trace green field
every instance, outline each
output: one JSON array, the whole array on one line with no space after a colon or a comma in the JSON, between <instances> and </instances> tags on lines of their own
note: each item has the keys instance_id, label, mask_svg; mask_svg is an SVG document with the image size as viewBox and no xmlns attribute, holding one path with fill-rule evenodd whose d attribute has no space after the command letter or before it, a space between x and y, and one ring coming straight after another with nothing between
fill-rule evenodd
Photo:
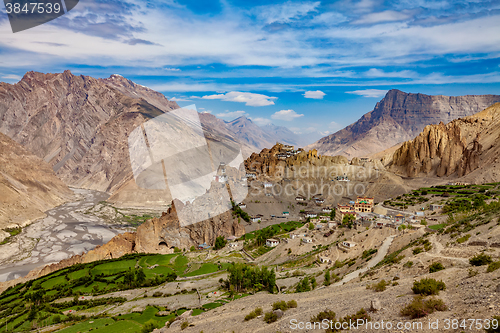
<instances>
[{"instance_id":1,"label":"green field","mask_svg":"<svg viewBox=\"0 0 500 333\"><path fill-rule=\"evenodd\" d=\"M193 264L188 268L189 259L185 256L177 253L164 255L152 254L137 254L127 255L121 258L76 265L57 271L32 281L27 282L8 289L0 295L0 332L5 332L6 327L12 332L22 332L30 330L32 321L48 324L57 318L67 325L63 332L86 332L90 331L115 332L139 332L146 321L155 320L161 327L172 317L178 315L183 311L178 311L167 316L156 316L158 309L150 306L141 314L133 314L107 319L85 320L70 326L70 318L61 313L70 310L90 314L97 313L114 304L119 304L127 300L119 298L101 298L93 300L80 299L79 295L102 295L115 291L146 287L151 287L175 280L177 276L195 276L219 271L219 265L214 263ZM66 298L71 300L64 303L52 303L59 298ZM202 313L203 309L197 309L195 315ZM222 263L222 269L226 268L229 263ZM34 319L28 320L28 316Z\"/></svg>"},{"instance_id":2,"label":"green field","mask_svg":"<svg viewBox=\"0 0 500 333\"><path fill-rule=\"evenodd\" d=\"M445 224L438 224L434 225L428 227L433 230L438 230L442 229L447 225Z\"/></svg>"},{"instance_id":3,"label":"green field","mask_svg":"<svg viewBox=\"0 0 500 333\"><path fill-rule=\"evenodd\" d=\"M63 333L75 333L82 332L80 333L90 332L123 333L131 333L140 332L142 325L133 321L127 320L122 320L116 321L110 318L105 318L99 319L88 320L84 322L76 324L59 331Z\"/></svg>"}]
</instances>

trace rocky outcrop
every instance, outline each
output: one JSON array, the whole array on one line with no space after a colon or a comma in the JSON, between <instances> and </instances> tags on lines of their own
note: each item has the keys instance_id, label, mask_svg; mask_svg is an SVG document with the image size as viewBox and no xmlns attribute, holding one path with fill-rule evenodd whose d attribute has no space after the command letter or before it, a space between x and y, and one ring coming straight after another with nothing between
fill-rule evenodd
<instances>
[{"instance_id":1,"label":"rocky outcrop","mask_svg":"<svg viewBox=\"0 0 500 333\"><path fill-rule=\"evenodd\" d=\"M24 226L34 219L40 218L45 216L45 211L61 204L72 197L72 192L62 181L58 179L49 165L41 159L28 151L19 144L0 132L0 230L7 227Z\"/></svg>"},{"instance_id":2,"label":"rocky outcrop","mask_svg":"<svg viewBox=\"0 0 500 333\"><path fill-rule=\"evenodd\" d=\"M135 252L158 253L172 253L174 247L183 248L189 248L204 243L213 245L217 236L229 236L233 235L239 237L245 234L245 230L232 215L231 211L227 211L208 220L186 226L182 226L177 216L177 209L188 209L179 201L175 199L170 209L159 218L154 218L145 222L137 228Z\"/></svg>"},{"instance_id":3,"label":"rocky outcrop","mask_svg":"<svg viewBox=\"0 0 500 333\"><path fill-rule=\"evenodd\" d=\"M434 175L439 177L448 176L462 177L480 169L484 171L496 167L500 147L498 139L500 132L498 128L500 121L500 102L475 115L455 120L447 124L429 125L414 139L403 143L394 153L391 158L387 157L383 159L387 163L390 170L408 177L427 176Z\"/></svg>"},{"instance_id":4,"label":"rocky outcrop","mask_svg":"<svg viewBox=\"0 0 500 333\"><path fill-rule=\"evenodd\" d=\"M361 117L358 121L335 133L321 139L304 149L317 149L319 154L330 155L344 155L350 157L358 157L369 156L389 148L397 144L414 138L428 125L432 124L447 123L455 119L472 115L500 101L500 95L472 95L452 97L439 95L435 96L406 93L394 89L389 91L383 99L375 106L374 110Z\"/></svg>"}]
</instances>

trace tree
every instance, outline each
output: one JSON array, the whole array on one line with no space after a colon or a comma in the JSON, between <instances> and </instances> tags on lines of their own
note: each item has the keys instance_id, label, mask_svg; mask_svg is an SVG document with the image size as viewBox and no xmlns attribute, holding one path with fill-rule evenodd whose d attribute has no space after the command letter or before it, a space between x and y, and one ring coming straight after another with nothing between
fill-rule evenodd
<instances>
[{"instance_id":1,"label":"tree","mask_svg":"<svg viewBox=\"0 0 500 333\"><path fill-rule=\"evenodd\" d=\"M355 219L355 216L350 214L346 214L348 215L344 215L342 222L343 227L344 226L346 226L350 229L352 229L353 223Z\"/></svg>"},{"instance_id":2,"label":"tree","mask_svg":"<svg viewBox=\"0 0 500 333\"><path fill-rule=\"evenodd\" d=\"M326 270L324 278L324 284L325 286L329 286L331 284L331 280L330 271L328 270Z\"/></svg>"},{"instance_id":3,"label":"tree","mask_svg":"<svg viewBox=\"0 0 500 333\"><path fill-rule=\"evenodd\" d=\"M335 219L336 213L336 209L332 209L331 213L330 214L330 219L333 220Z\"/></svg>"},{"instance_id":4,"label":"tree","mask_svg":"<svg viewBox=\"0 0 500 333\"><path fill-rule=\"evenodd\" d=\"M308 226L309 230L313 230L314 229L314 225L311 221L311 223L309 223L309 228Z\"/></svg>"},{"instance_id":5,"label":"tree","mask_svg":"<svg viewBox=\"0 0 500 333\"><path fill-rule=\"evenodd\" d=\"M130 287L134 281L134 271L133 273L130 267L129 270L125 273L124 278L124 283Z\"/></svg>"},{"instance_id":6,"label":"tree","mask_svg":"<svg viewBox=\"0 0 500 333\"><path fill-rule=\"evenodd\" d=\"M317 283L315 277L312 277L311 280L311 287L313 291L316 287L317 285Z\"/></svg>"},{"instance_id":7,"label":"tree","mask_svg":"<svg viewBox=\"0 0 500 333\"><path fill-rule=\"evenodd\" d=\"M146 278L146 276L143 270L144 269L140 269L136 270L136 282L140 285L141 285L145 282Z\"/></svg>"},{"instance_id":8,"label":"tree","mask_svg":"<svg viewBox=\"0 0 500 333\"><path fill-rule=\"evenodd\" d=\"M214 247L214 250L218 250L221 249L226 246L227 241L226 240L224 236L218 236L216 239Z\"/></svg>"}]
</instances>

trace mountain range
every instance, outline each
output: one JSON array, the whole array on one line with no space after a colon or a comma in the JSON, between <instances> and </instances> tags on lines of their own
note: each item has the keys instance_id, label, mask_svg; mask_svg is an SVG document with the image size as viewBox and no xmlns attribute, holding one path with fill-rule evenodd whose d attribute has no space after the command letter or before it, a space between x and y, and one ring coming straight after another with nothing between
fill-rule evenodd
<instances>
[{"instance_id":1,"label":"mountain range","mask_svg":"<svg viewBox=\"0 0 500 333\"><path fill-rule=\"evenodd\" d=\"M305 147L305 149L316 149L320 154L329 155L343 155L349 157L364 157L377 153L400 143L414 138L428 125L442 122L447 123L455 119L471 115L481 111L493 104L500 101L500 95L470 95L453 97L440 95L434 96L422 94L405 93L399 90L394 89L389 91L381 101L377 103L374 109L364 115L354 123Z\"/></svg>"},{"instance_id":2,"label":"mountain range","mask_svg":"<svg viewBox=\"0 0 500 333\"><path fill-rule=\"evenodd\" d=\"M46 74L35 72L27 72L17 84L0 83L0 132L11 138L30 152L50 165L57 176L67 185L105 191L113 194L110 200L131 205L138 202L147 202L160 205L171 199L169 192L145 191L142 196L133 179L128 150L128 138L132 130L149 120L179 107L176 102L170 101L162 94L115 74L105 79L96 79L85 75L75 76L69 71L56 74ZM271 146L277 141L282 140L293 144L293 133L287 129L269 125L264 130L248 119L243 117L230 122L226 122L206 113L200 113L200 120L208 140L214 142L227 141L239 143L244 157L266 146Z\"/></svg>"}]
</instances>

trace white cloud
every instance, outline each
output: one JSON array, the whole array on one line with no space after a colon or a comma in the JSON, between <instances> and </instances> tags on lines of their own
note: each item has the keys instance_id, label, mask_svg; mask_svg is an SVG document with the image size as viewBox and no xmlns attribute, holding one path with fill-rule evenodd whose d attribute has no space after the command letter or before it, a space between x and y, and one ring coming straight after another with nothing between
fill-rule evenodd
<instances>
[{"instance_id":1,"label":"white cloud","mask_svg":"<svg viewBox=\"0 0 500 333\"><path fill-rule=\"evenodd\" d=\"M258 117L256 118L250 118L253 122L260 126L262 126L267 125L271 123L271 120L267 118Z\"/></svg>"},{"instance_id":2,"label":"white cloud","mask_svg":"<svg viewBox=\"0 0 500 333\"><path fill-rule=\"evenodd\" d=\"M225 94L209 95L201 97L204 99L217 99L225 101L239 102L244 103L248 106L260 106L275 105L274 101L278 98L265 95L245 92L232 91Z\"/></svg>"},{"instance_id":3,"label":"white cloud","mask_svg":"<svg viewBox=\"0 0 500 333\"><path fill-rule=\"evenodd\" d=\"M342 127L342 126L334 121L333 121L329 124L329 128L333 131L337 131L341 129Z\"/></svg>"},{"instance_id":4,"label":"white cloud","mask_svg":"<svg viewBox=\"0 0 500 333\"><path fill-rule=\"evenodd\" d=\"M192 100L185 98L181 97L177 98L178 97L173 97L169 100L179 102L187 102Z\"/></svg>"},{"instance_id":5,"label":"white cloud","mask_svg":"<svg viewBox=\"0 0 500 333\"><path fill-rule=\"evenodd\" d=\"M169 71L182 71L178 68L164 68L164 70Z\"/></svg>"},{"instance_id":6,"label":"white cloud","mask_svg":"<svg viewBox=\"0 0 500 333\"><path fill-rule=\"evenodd\" d=\"M326 94L323 92L319 90L315 91L307 91L304 93L304 97L306 98L313 99L323 99L323 98Z\"/></svg>"},{"instance_id":7,"label":"white cloud","mask_svg":"<svg viewBox=\"0 0 500 333\"><path fill-rule=\"evenodd\" d=\"M385 77L394 78L414 78L418 77L418 73L414 72L415 71L407 70L390 72L386 72L382 70L376 68L372 68L364 74L368 77L381 78Z\"/></svg>"},{"instance_id":8,"label":"white cloud","mask_svg":"<svg viewBox=\"0 0 500 333\"><path fill-rule=\"evenodd\" d=\"M18 75L12 74L5 74L7 75L3 75L2 74L1 79L3 79L11 81L18 81L22 79L22 77Z\"/></svg>"},{"instance_id":9,"label":"white cloud","mask_svg":"<svg viewBox=\"0 0 500 333\"><path fill-rule=\"evenodd\" d=\"M288 109L290 110L282 110L274 113L271 117L273 119L287 121L291 121L297 118L305 116L302 114L297 114L294 110Z\"/></svg>"},{"instance_id":10,"label":"white cloud","mask_svg":"<svg viewBox=\"0 0 500 333\"><path fill-rule=\"evenodd\" d=\"M293 2L289 1L282 4L262 6L256 8L255 10L258 18L268 24L275 23L285 23L289 22L294 19L302 17L310 12L315 11L320 4L320 2Z\"/></svg>"},{"instance_id":11,"label":"white cloud","mask_svg":"<svg viewBox=\"0 0 500 333\"><path fill-rule=\"evenodd\" d=\"M363 90L347 91L346 93L359 95L365 97L373 98L384 97L387 92L387 90L373 89L367 89Z\"/></svg>"},{"instance_id":12,"label":"white cloud","mask_svg":"<svg viewBox=\"0 0 500 333\"><path fill-rule=\"evenodd\" d=\"M347 21L347 17L346 17L340 13L336 12L326 12L321 14L314 17L311 21L311 23L316 24L324 24L329 26L333 26L344 22Z\"/></svg>"},{"instance_id":13,"label":"white cloud","mask_svg":"<svg viewBox=\"0 0 500 333\"><path fill-rule=\"evenodd\" d=\"M383 22L400 21L407 19L410 17L409 13L398 12L391 10L386 11L367 14L363 16L359 19L352 23L359 24L374 24Z\"/></svg>"},{"instance_id":14,"label":"white cloud","mask_svg":"<svg viewBox=\"0 0 500 333\"><path fill-rule=\"evenodd\" d=\"M225 112L216 114L217 117L231 119L235 119L242 116L246 116L248 114L244 111L235 111L231 112L227 111Z\"/></svg>"}]
</instances>

